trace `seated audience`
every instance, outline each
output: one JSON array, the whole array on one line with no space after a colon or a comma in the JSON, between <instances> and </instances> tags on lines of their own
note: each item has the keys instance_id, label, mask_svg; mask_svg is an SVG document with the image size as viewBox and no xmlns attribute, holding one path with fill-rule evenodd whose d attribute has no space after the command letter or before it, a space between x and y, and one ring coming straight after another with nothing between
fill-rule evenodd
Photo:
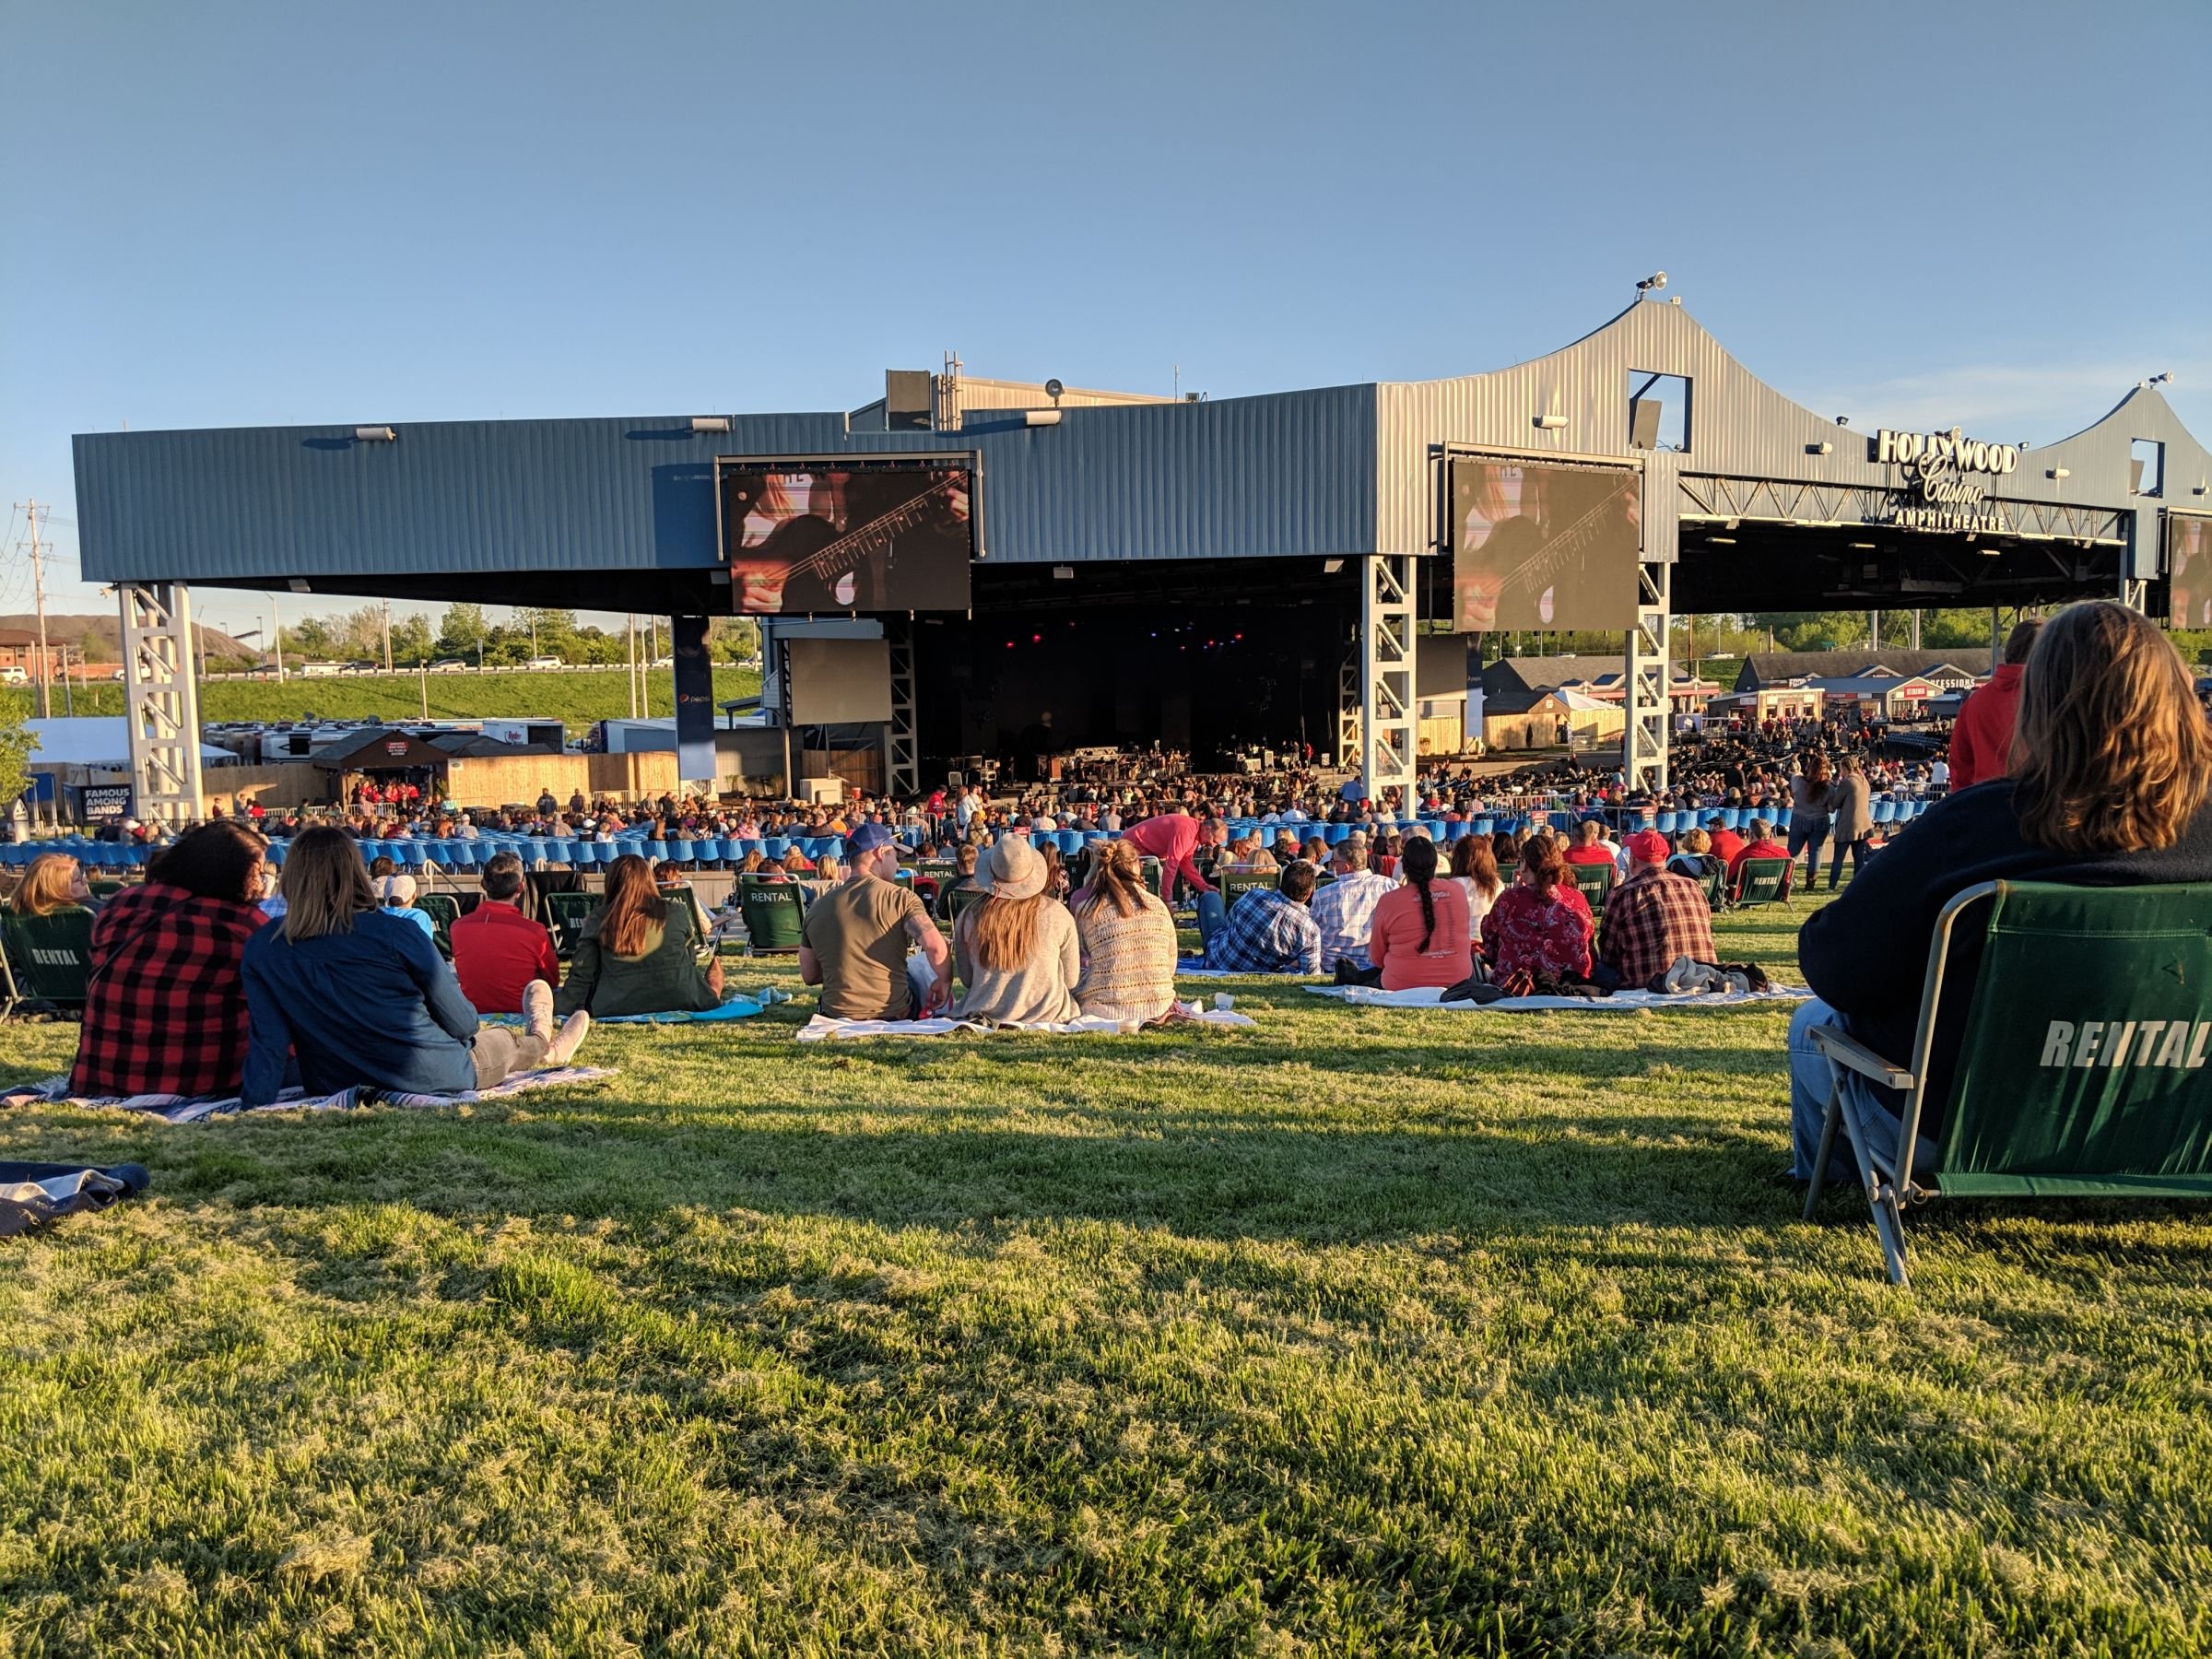
<instances>
[{"instance_id":1,"label":"seated audience","mask_svg":"<svg viewBox=\"0 0 2212 1659\"><path fill-rule=\"evenodd\" d=\"M1573 831L1574 842L1562 853L1563 862L1572 865L1607 865L1616 863L1615 849L1606 843L1603 838L1605 827L1600 819L1585 818L1576 825Z\"/></svg>"},{"instance_id":2,"label":"seated audience","mask_svg":"<svg viewBox=\"0 0 2212 1659\"><path fill-rule=\"evenodd\" d=\"M1471 833L1460 837L1453 845L1451 865L1452 878L1468 900L1470 944L1479 942L1481 923L1503 888L1489 838Z\"/></svg>"},{"instance_id":3,"label":"seated audience","mask_svg":"<svg viewBox=\"0 0 2212 1659\"><path fill-rule=\"evenodd\" d=\"M803 982L820 986L819 1012L832 1018L901 1021L939 1012L950 1002L951 954L917 895L898 881L895 837L881 825L864 825L846 839L853 876L806 908L799 956ZM921 957L910 964L908 946L919 946Z\"/></svg>"},{"instance_id":4,"label":"seated audience","mask_svg":"<svg viewBox=\"0 0 2212 1659\"><path fill-rule=\"evenodd\" d=\"M274 1101L286 1082L288 1051L306 1091L315 1096L363 1086L400 1092L458 1093L486 1088L518 1071L566 1063L589 1030L589 1015L579 1013L555 1031L550 996L534 998L524 1030L482 1027L448 965L418 927L379 906L354 841L342 830L318 827L294 840L282 872L286 914L257 932L247 945L241 971L251 1020L241 1093L248 1106Z\"/></svg>"},{"instance_id":5,"label":"seated audience","mask_svg":"<svg viewBox=\"0 0 2212 1659\"><path fill-rule=\"evenodd\" d=\"M1248 890L1228 912L1225 924L1207 951L1206 966L1239 973L1319 973L1322 944L1319 928L1308 908L1317 879L1313 867L1300 859L1283 871L1278 888Z\"/></svg>"},{"instance_id":6,"label":"seated audience","mask_svg":"<svg viewBox=\"0 0 2212 1659\"><path fill-rule=\"evenodd\" d=\"M266 842L234 820L221 820L188 830L151 860L145 882L126 888L102 907L91 929L89 993L70 1084L73 1095L104 1097L155 1093L226 1096L237 1093L244 1072L249 1038L247 1006L239 973L246 943L265 922L253 900L261 887Z\"/></svg>"},{"instance_id":7,"label":"seated audience","mask_svg":"<svg viewBox=\"0 0 2212 1659\"><path fill-rule=\"evenodd\" d=\"M1166 906L1144 886L1138 855L1126 842L1113 841L1095 847L1088 886L1074 900L1074 914L1081 953L1081 973L1074 991L1083 1015L1142 1023L1164 1017L1175 1001L1173 977L1178 953L1177 929Z\"/></svg>"},{"instance_id":8,"label":"seated audience","mask_svg":"<svg viewBox=\"0 0 2212 1659\"><path fill-rule=\"evenodd\" d=\"M1339 843L1331 861L1335 879L1315 891L1310 909L1322 935L1320 971L1334 972L1339 960L1349 960L1358 966L1370 966L1369 947L1374 908L1397 884L1368 868L1369 852L1364 837L1355 835Z\"/></svg>"},{"instance_id":9,"label":"seated audience","mask_svg":"<svg viewBox=\"0 0 2212 1659\"><path fill-rule=\"evenodd\" d=\"M65 911L79 911L90 913L100 908L92 899L80 860L63 853L43 853L32 860L6 905L11 913L26 916L44 916Z\"/></svg>"},{"instance_id":10,"label":"seated audience","mask_svg":"<svg viewBox=\"0 0 2212 1659\"><path fill-rule=\"evenodd\" d=\"M1713 853L1713 837L1704 829L1692 829L1682 833L1677 839L1677 850L1667 861L1666 867L1671 871L1701 880L1716 870L1725 870L1725 864Z\"/></svg>"},{"instance_id":11,"label":"seated audience","mask_svg":"<svg viewBox=\"0 0 2212 1659\"><path fill-rule=\"evenodd\" d=\"M560 977L557 949L549 931L540 923L523 914L521 905L525 876L519 856L502 852L485 865L480 878L481 902L453 924L450 932L453 968L464 994L480 1014L524 1012L525 993L533 983L543 982L549 994Z\"/></svg>"},{"instance_id":12,"label":"seated audience","mask_svg":"<svg viewBox=\"0 0 2212 1659\"><path fill-rule=\"evenodd\" d=\"M1046 890L1050 876L1044 857L1022 836L1011 836L994 844L982 861L978 878L987 896L966 909L955 924L952 948L957 976L964 989L955 1017L1010 1024L1058 1023L1076 1018L1079 1011L1074 992L1082 973L1077 927L1066 908Z\"/></svg>"},{"instance_id":13,"label":"seated audience","mask_svg":"<svg viewBox=\"0 0 2212 1659\"><path fill-rule=\"evenodd\" d=\"M1922 994L1922 969L1939 911L1963 888L1992 880L2055 881L2095 886L2212 881L2212 813L2203 809L2212 769L2212 736L2187 667L2156 622L2110 601L2072 606L2044 623L2021 673L2012 772L1941 799L1800 930L1801 970L1818 999L1800 1006L1790 1032L1795 1177L1810 1179L1830 1092L1830 1068L1810 1041L1813 1028L1836 1027L1896 1062L1910 1063ZM1937 1142L1984 940L1971 915L1954 928L1913 1162L1924 1173ZM1846 1071L1843 1103L1875 1147L1893 1156L1901 1124L1901 1096ZM1830 1171L1844 1179L1853 1160L1840 1135Z\"/></svg>"},{"instance_id":14,"label":"seated audience","mask_svg":"<svg viewBox=\"0 0 2212 1659\"><path fill-rule=\"evenodd\" d=\"M1748 843L1743 835L1723 825L1712 830L1709 836L1709 850L1712 855L1719 859L1724 868L1733 869L1735 857Z\"/></svg>"},{"instance_id":15,"label":"seated audience","mask_svg":"<svg viewBox=\"0 0 2212 1659\"><path fill-rule=\"evenodd\" d=\"M1373 911L1370 955L1384 990L1453 986L1472 976L1471 930L1465 894L1454 881L1438 878L1439 854L1433 840L1424 835L1407 838L1399 857L1404 884L1384 894Z\"/></svg>"},{"instance_id":16,"label":"seated audience","mask_svg":"<svg viewBox=\"0 0 2212 1659\"><path fill-rule=\"evenodd\" d=\"M1773 827L1762 818L1753 818L1747 827L1748 840L1729 858L1728 868L1732 888L1740 884L1744 864L1752 859L1777 859L1784 863L1782 891L1785 897L1790 893L1794 866L1788 847L1774 839Z\"/></svg>"},{"instance_id":17,"label":"seated audience","mask_svg":"<svg viewBox=\"0 0 2212 1659\"><path fill-rule=\"evenodd\" d=\"M1669 853L1665 838L1655 830L1641 830L1628 836L1626 845L1630 860L1630 873L1606 899L1599 930L1597 956L1618 972L1625 989L1641 989L1683 956L1709 964L1717 961L1711 927L1711 907L1698 880L1665 869Z\"/></svg>"},{"instance_id":18,"label":"seated audience","mask_svg":"<svg viewBox=\"0 0 2212 1659\"><path fill-rule=\"evenodd\" d=\"M1587 978L1591 963L1590 947L1594 927L1588 902L1567 877L1565 861L1555 839L1539 833L1525 843L1516 882L1501 890L1482 925L1482 942L1494 982L1522 971L1560 978Z\"/></svg>"},{"instance_id":19,"label":"seated audience","mask_svg":"<svg viewBox=\"0 0 2212 1659\"><path fill-rule=\"evenodd\" d=\"M418 885L410 874L388 874L380 880L372 882L382 907L418 926L428 938L435 939L435 924L428 913L414 905Z\"/></svg>"},{"instance_id":20,"label":"seated audience","mask_svg":"<svg viewBox=\"0 0 2212 1659\"><path fill-rule=\"evenodd\" d=\"M703 973L698 962L698 939L691 906L681 898L664 897L653 880L651 865L641 856L625 853L610 865L605 896L585 921L574 943L568 977L554 998L554 1012L564 1015L582 1010L600 1019L637 1014L710 1010L720 1006L724 980L719 959L712 959Z\"/></svg>"}]
</instances>

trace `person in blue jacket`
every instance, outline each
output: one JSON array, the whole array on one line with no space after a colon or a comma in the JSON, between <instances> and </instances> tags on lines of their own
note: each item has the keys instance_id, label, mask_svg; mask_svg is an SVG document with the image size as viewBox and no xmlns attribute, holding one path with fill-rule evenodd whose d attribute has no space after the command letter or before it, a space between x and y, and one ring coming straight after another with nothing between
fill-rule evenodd
<instances>
[{"instance_id":1,"label":"person in blue jacket","mask_svg":"<svg viewBox=\"0 0 2212 1659\"><path fill-rule=\"evenodd\" d=\"M341 830L321 827L295 838L282 870L283 916L250 939L241 966L251 1029L241 1091L248 1106L272 1102L286 1084L288 1054L296 1059L300 1082L311 1096L363 1086L402 1093L458 1093L486 1088L516 1072L568 1063L589 1029L590 1016L580 1011L554 1030L550 988L535 984L524 1030L478 1024L477 1015L428 935L405 915L381 907L355 841Z\"/></svg>"}]
</instances>

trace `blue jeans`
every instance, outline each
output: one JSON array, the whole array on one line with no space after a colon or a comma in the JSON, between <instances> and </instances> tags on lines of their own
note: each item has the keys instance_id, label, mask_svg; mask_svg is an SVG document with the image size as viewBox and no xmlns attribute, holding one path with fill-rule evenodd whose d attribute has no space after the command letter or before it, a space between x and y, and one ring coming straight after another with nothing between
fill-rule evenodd
<instances>
[{"instance_id":1,"label":"blue jeans","mask_svg":"<svg viewBox=\"0 0 2212 1659\"><path fill-rule=\"evenodd\" d=\"M1809 848L1806 871L1806 886L1808 890L1818 877L1821 850L1827 841L1831 820L1825 815L1816 817L1794 813L1787 832L1787 850L1793 862L1801 851Z\"/></svg>"},{"instance_id":2,"label":"blue jeans","mask_svg":"<svg viewBox=\"0 0 2212 1659\"><path fill-rule=\"evenodd\" d=\"M1792 1079L1793 1177L1809 1181L1814 1171L1831 1090L1830 1064L1814 1046L1810 1032L1818 1026L1850 1031L1848 1017L1817 998L1803 1003L1792 1019L1787 1050ZM1841 1100L1872 1153L1893 1159L1902 1125L1903 1095L1846 1069L1841 1074ZM1859 1177L1849 1143L1841 1126L1830 1153L1828 1179L1856 1184ZM1924 1135L1917 1138L1915 1170L1925 1177L1936 1168L1936 1147Z\"/></svg>"}]
</instances>

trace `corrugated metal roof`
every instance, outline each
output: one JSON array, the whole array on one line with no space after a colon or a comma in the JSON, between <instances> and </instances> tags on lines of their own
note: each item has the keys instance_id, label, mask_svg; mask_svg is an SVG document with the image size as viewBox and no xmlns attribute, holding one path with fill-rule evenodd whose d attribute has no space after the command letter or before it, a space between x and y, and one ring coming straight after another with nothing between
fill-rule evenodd
<instances>
[{"instance_id":1,"label":"corrugated metal roof","mask_svg":"<svg viewBox=\"0 0 2212 1659\"><path fill-rule=\"evenodd\" d=\"M1347 387L1253 398L1069 408L1056 426L937 431L849 432L842 414L734 417L729 433L694 434L689 418L404 424L393 441L360 441L349 426L85 434L75 440L83 571L90 580L260 581L406 573L708 569L718 565L712 471L716 454L975 451L982 456L986 556L996 562L1343 554L1372 549L1374 450L1372 388Z\"/></svg>"}]
</instances>

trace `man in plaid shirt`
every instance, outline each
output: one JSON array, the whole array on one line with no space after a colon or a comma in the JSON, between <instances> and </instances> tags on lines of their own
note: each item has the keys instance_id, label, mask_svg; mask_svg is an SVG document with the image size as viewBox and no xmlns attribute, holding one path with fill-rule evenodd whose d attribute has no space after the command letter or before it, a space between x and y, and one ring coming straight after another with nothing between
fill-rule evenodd
<instances>
[{"instance_id":1,"label":"man in plaid shirt","mask_svg":"<svg viewBox=\"0 0 2212 1659\"><path fill-rule=\"evenodd\" d=\"M1310 909L1321 933L1320 971L1332 972L1340 958L1366 967L1374 908L1398 883L1369 869L1369 852L1364 834L1355 834L1337 845L1335 855L1335 879L1316 891Z\"/></svg>"},{"instance_id":2,"label":"man in plaid shirt","mask_svg":"<svg viewBox=\"0 0 2212 1659\"><path fill-rule=\"evenodd\" d=\"M1306 904L1315 887L1315 872L1312 864L1300 860L1283 870L1278 889L1258 888L1247 890L1228 912L1225 926L1207 949L1206 965L1210 968L1253 974L1321 972L1321 932Z\"/></svg>"},{"instance_id":3,"label":"man in plaid shirt","mask_svg":"<svg viewBox=\"0 0 2212 1659\"><path fill-rule=\"evenodd\" d=\"M247 1011L239 969L246 941L266 920L256 904L264 870L264 840L234 820L218 820L188 831L156 859L144 884L125 889L102 906L90 938L91 979L70 1090L78 1096L105 1097L142 1094L235 1095L241 1088L247 1048Z\"/></svg>"},{"instance_id":4,"label":"man in plaid shirt","mask_svg":"<svg viewBox=\"0 0 2212 1659\"><path fill-rule=\"evenodd\" d=\"M1628 838L1626 847L1630 862L1630 875L1606 896L1598 931L1597 956L1619 971L1624 989L1641 989L1681 957L1710 963L1717 960L1711 928L1711 909L1700 882L1664 868L1671 851L1665 837L1654 830L1641 830Z\"/></svg>"}]
</instances>

